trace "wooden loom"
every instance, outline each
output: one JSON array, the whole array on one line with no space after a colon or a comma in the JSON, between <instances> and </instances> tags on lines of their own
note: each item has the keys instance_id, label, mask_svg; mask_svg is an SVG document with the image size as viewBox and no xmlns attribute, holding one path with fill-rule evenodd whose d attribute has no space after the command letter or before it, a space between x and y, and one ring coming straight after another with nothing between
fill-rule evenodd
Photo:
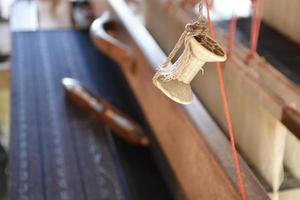
<instances>
[{"instance_id":1,"label":"wooden loom","mask_svg":"<svg viewBox=\"0 0 300 200\"><path fill-rule=\"evenodd\" d=\"M92 26L92 37L97 46L108 55L119 63L139 101L152 128L169 161L171 166L185 197L189 199L239 199L239 194L237 186L229 144L222 132L211 119L200 102L196 100L189 106L183 106L173 103L152 86L151 79L154 73L154 68L164 60L165 56L149 34L143 27L132 15L122 0L109 0L114 17L105 14ZM297 90L288 80L259 58L255 58L249 65L255 65L252 70L248 70L241 61L249 51L240 45L241 50L227 63L224 69L224 78L230 92L229 96L235 96L237 101L230 102L237 135L237 141L244 156L253 163L255 167L272 188L276 191L281 184L283 172L283 163L297 175L296 164L288 164L295 161L295 153L291 154L290 144L299 142L295 136L288 130L291 116L288 112L292 110L295 115L292 122L298 122L298 112L287 105L299 97ZM152 11L151 18L146 16L146 25L163 48L169 50L182 31L183 25L190 20L189 13L178 10L172 10L167 13L163 12L160 1L146 1L146 8ZM212 115L224 130L224 119L220 113L222 113L219 94L210 91L218 91L214 75L214 67L206 67L205 76L199 76L193 85L195 92ZM246 184L247 199L268 199L266 194L244 162L242 162L242 171ZM279 96L280 92L286 88L290 88L287 97ZM220 41L224 41L225 37L219 29L217 36ZM257 141L260 134L265 136L260 138L259 146L255 148L253 144ZM273 198L283 197L287 192L276 193ZM289 195L297 195L298 189L288 191ZM271 159L266 162L265 157L256 155L267 155ZM168 29L169 40L165 40L165 33ZM288 116L286 121L281 117ZM273 73L263 73L264 70ZM273 90L275 82L277 87ZM156 22L156 16L160 23ZM246 93L240 89L246 89ZM253 136L253 132L258 134Z\"/></svg>"},{"instance_id":2,"label":"wooden loom","mask_svg":"<svg viewBox=\"0 0 300 200\"><path fill-rule=\"evenodd\" d=\"M298 88L263 59L257 56L250 62L250 67L245 66L244 61L249 51L240 44L236 44L234 50L232 58L226 64L224 68L224 77L229 95L229 102L233 117L234 127L236 132L237 142L241 150L247 159L251 161L255 167L276 192L282 182L283 164L299 179L299 159L296 152L299 147L299 129L295 128L299 126L299 109L297 102L300 96ZM221 116L222 111L219 93L210 92L218 89L215 68L211 65L206 67L206 72L205 76L198 76L193 85L195 92L216 120L224 130L226 129L224 117ZM163 22L165 29L176 35L175 32L184 26L185 23L191 20L192 16L196 16L190 11L185 11L173 7L166 12L162 12L157 9L154 17L167 20ZM164 34L158 24L156 23L151 14L151 18L146 16L146 24L160 44L168 51L173 46L166 43L175 41L162 39ZM148 11L152 10L159 7L159 1L146 1ZM226 41L226 36L221 30L217 30L217 39L224 44ZM287 112L294 112L293 118L291 115L287 118Z\"/></svg>"}]
</instances>

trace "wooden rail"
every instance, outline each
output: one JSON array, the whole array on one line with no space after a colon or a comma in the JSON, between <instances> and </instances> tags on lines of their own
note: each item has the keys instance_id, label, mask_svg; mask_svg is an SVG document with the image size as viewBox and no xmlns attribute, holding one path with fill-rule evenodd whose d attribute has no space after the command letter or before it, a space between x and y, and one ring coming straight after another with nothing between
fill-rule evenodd
<instances>
[{"instance_id":1,"label":"wooden rail","mask_svg":"<svg viewBox=\"0 0 300 200\"><path fill-rule=\"evenodd\" d=\"M295 124L299 123L300 116L298 111L299 107L300 89L290 81L262 58L257 56L250 62L249 66L244 65L244 61L250 50L245 47L236 41L233 50L233 56L226 64L224 69L225 83L228 87L230 107L233 115L234 127L236 131L238 144L240 148L246 156L254 165L269 184L272 185L274 190L278 189L282 179L283 165L293 172L296 177L300 177L299 163L300 159L296 157L294 152L298 149L296 144L300 145L300 141L294 136L298 136L300 131ZM146 1L146 24L148 28L162 47L168 51L172 48L183 29L185 24L197 17L193 11L180 9L174 5L167 9L163 8L161 1L157 0ZM222 128L226 129L225 123L220 105L218 93L213 91L218 90L216 83L216 73L213 65L206 65L204 76L199 75L193 83L193 88L200 99ZM217 40L221 43L226 44L226 35L218 28L216 32ZM254 151L250 144L249 139L252 141L265 141L265 145L258 146ZM284 139L286 134L286 141L284 147L282 143ZM147 15L151 10L156 12L147 16ZM160 18L160 24L154 21ZM286 110L294 110L294 112L286 112ZM168 35L168 40L165 40L165 35ZM272 175L273 170L278 171ZM244 102L242 107L239 102ZM246 108L252 105L251 109Z\"/></svg>"},{"instance_id":2,"label":"wooden rail","mask_svg":"<svg viewBox=\"0 0 300 200\"><path fill-rule=\"evenodd\" d=\"M240 199L238 186L236 179L233 161L229 142L223 133L209 115L201 103L195 98L191 105L185 106L177 104L172 101L155 88L152 83L152 79L156 67L160 65L164 60L166 56L145 28L131 13L124 0L108 0L109 3L114 13L118 18L114 26L105 26L113 21L109 19L100 26L106 33L102 35L92 34L93 39L100 49L118 62L129 82L164 153L168 160L171 167L184 194L187 199L220 199L225 200ZM246 190L248 199L258 200L269 198L243 160L240 157L241 163L242 174L245 180ZM109 42L107 34L117 37L120 42L129 46L132 53L133 65L135 70L128 66L128 62L124 62L118 57L126 54L126 52L119 54L121 47ZM110 27L120 26L121 23L124 30L114 29L106 30Z\"/></svg>"}]
</instances>

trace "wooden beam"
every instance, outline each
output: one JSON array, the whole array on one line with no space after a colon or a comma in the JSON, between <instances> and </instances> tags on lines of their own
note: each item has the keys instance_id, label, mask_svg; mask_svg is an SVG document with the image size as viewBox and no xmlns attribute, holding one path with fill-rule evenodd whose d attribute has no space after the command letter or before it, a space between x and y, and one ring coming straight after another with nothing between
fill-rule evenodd
<instances>
[{"instance_id":1,"label":"wooden beam","mask_svg":"<svg viewBox=\"0 0 300 200\"><path fill-rule=\"evenodd\" d=\"M162 63L166 56L148 32L131 13L123 0L109 0L110 5L124 27L126 31L121 32L127 36L126 43L130 44L131 49L133 50L136 70L134 72L126 65L117 59L139 102L154 132L157 139L170 163L173 171L187 199L240 199L238 187L236 180L229 142L196 97L191 106L184 106L174 103L160 92L152 83L152 78L155 68ZM240 157L241 163L242 173L246 183L246 188L248 199L269 199L245 163ZM97 44L104 52L108 52L113 55L113 45L104 50L101 42Z\"/></svg>"},{"instance_id":2,"label":"wooden beam","mask_svg":"<svg viewBox=\"0 0 300 200\"><path fill-rule=\"evenodd\" d=\"M284 109L290 106L294 107L298 110L299 104L300 92L298 88L282 74L262 58L257 56L249 63L250 67L244 67L243 70L250 75L255 83L261 85L260 89L256 94L256 90L251 91L254 97L261 96L263 90L275 98L265 98L261 99L261 103L277 120L281 121ZM167 9L162 9L163 7L160 1L154 1L146 1L146 25L155 37L158 42L166 49L169 51L172 47L181 33L180 29L184 27L184 25L197 16L192 12L194 11L180 9L175 6L173 6ZM248 54L249 50L241 44L237 42L235 42L233 53L234 60L239 60L242 66L244 60ZM299 170L296 166L300 165L300 161L293 156L287 155L293 151L291 150L285 150L285 158L294 158L292 159L284 159L284 163L294 174L298 174ZM300 141L294 137L289 137L286 145L288 149L298 149L295 145L300 146ZM282 122L285 126L287 123L298 124L300 117L300 115L295 114L286 118ZM219 28L216 31L217 40L221 43L226 44L226 36ZM150 15L147 19L147 10L156 10L155 14ZM289 131L288 135L292 134L291 131L297 136L300 131L294 129ZM160 19L160 23L156 23L151 17L152 15ZM168 30L168 33L164 32L159 24L164 24L164 30ZM211 88L211 84L205 84L206 89ZM209 108L210 112L215 107L211 105ZM239 77L231 76L232 80ZM163 39L168 35L168 40ZM206 71L204 77L208 76ZM291 143L292 139L296 141ZM199 82L194 85L199 85ZM276 98L280 101L275 101ZM213 95L210 92L209 95ZM286 120L292 120L290 122ZM287 126L288 129L291 126Z\"/></svg>"}]
</instances>

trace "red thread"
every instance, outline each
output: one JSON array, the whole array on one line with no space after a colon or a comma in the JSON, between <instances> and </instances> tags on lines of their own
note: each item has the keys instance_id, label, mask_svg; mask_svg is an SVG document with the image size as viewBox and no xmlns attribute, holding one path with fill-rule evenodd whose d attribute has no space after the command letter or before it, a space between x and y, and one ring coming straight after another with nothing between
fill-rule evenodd
<instances>
[{"instance_id":1,"label":"red thread","mask_svg":"<svg viewBox=\"0 0 300 200\"><path fill-rule=\"evenodd\" d=\"M246 200L246 194L243 179L241 173L237 150L236 150L234 134L232 126L232 123L228 104L227 97L224 84L223 75L220 63L217 63L217 70L219 85L222 99L223 107L226 119L227 126L230 138L232 153L233 155L235 168L237 177L237 181L239 185L240 192L241 198L242 200ZM206 1L206 8L208 21L208 25L211 37L214 38L215 36L214 28L211 21L209 9L207 5L208 5L208 0L204 0Z\"/></svg>"},{"instance_id":2,"label":"red thread","mask_svg":"<svg viewBox=\"0 0 300 200\"><path fill-rule=\"evenodd\" d=\"M227 54L228 58L231 57L231 56L233 49L235 34L236 30L237 18L235 15L233 15L229 23L227 37Z\"/></svg>"},{"instance_id":3,"label":"red thread","mask_svg":"<svg viewBox=\"0 0 300 200\"><path fill-rule=\"evenodd\" d=\"M263 11L264 5L264 0L252 0L252 11L253 9L251 24L250 43L250 52L247 56L245 62L246 63L248 64L252 58L256 55L256 52L259 34L260 30L261 22L261 16Z\"/></svg>"}]
</instances>

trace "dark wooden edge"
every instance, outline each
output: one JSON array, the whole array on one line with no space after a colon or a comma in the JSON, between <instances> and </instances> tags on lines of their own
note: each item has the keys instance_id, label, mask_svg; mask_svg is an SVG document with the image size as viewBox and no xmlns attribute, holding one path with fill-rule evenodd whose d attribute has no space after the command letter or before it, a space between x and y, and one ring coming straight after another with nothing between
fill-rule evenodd
<instances>
[{"instance_id":1,"label":"dark wooden edge","mask_svg":"<svg viewBox=\"0 0 300 200\"><path fill-rule=\"evenodd\" d=\"M197 130L199 138L204 141L205 148L207 148L207 153L212 154L213 162L217 163L219 169L224 176L235 189L238 197L239 195L239 191L235 173L234 163L231 154L231 150L229 142L218 126L216 124L209 115L201 103L194 97L195 99L191 105L181 105L177 104L176 107L179 107L187 115L195 129ZM155 68L161 64L165 60L166 56L149 33L131 13L125 2L122 0L108 0L111 6L133 41L148 64L152 67L151 71L154 73ZM253 199L257 200L264 199L269 199L267 195L256 178L240 156L242 175L244 178L247 195L248 199Z\"/></svg>"},{"instance_id":2,"label":"dark wooden edge","mask_svg":"<svg viewBox=\"0 0 300 200\"><path fill-rule=\"evenodd\" d=\"M284 107L281 121L299 140L300 138L300 112L292 107L287 106L285 107Z\"/></svg>"},{"instance_id":3,"label":"dark wooden edge","mask_svg":"<svg viewBox=\"0 0 300 200\"><path fill-rule=\"evenodd\" d=\"M126 62L128 66L132 66L134 62L134 59L132 55L132 51L130 47L125 43L121 40L117 39L109 34L109 32L113 31L117 31L120 26L120 25L117 20L114 19L111 14L107 11L106 11L98 18L92 23L90 29L90 33L92 41L96 44L96 47L100 50L105 51L108 56L114 60L118 61L119 62ZM100 43L102 44L97 44Z\"/></svg>"},{"instance_id":4,"label":"dark wooden edge","mask_svg":"<svg viewBox=\"0 0 300 200\"><path fill-rule=\"evenodd\" d=\"M66 92L67 97L76 105L85 111L93 115L101 122L105 124L112 129L114 134L118 136L126 142L133 145L142 146L149 146L149 140L141 126L127 115L108 102L98 96L94 94L82 85L82 83L75 79L66 77L62 80L62 84ZM125 120L125 124L116 119L112 116L116 116L120 118ZM111 115L107 114L111 112Z\"/></svg>"}]
</instances>

